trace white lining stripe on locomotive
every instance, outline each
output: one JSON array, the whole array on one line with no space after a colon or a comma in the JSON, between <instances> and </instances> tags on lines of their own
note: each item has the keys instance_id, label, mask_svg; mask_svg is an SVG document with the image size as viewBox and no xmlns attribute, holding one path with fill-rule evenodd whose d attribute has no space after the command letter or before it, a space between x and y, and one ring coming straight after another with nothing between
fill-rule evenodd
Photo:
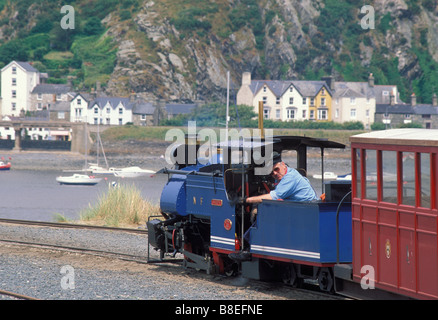
<instances>
[{"instance_id":1,"label":"white lining stripe on locomotive","mask_svg":"<svg viewBox=\"0 0 438 320\"><path fill-rule=\"evenodd\" d=\"M213 242L223 244L234 246L235 245L235 241L234 239L226 238L215 236L211 236L211 242Z\"/></svg>"},{"instance_id":2,"label":"white lining stripe on locomotive","mask_svg":"<svg viewBox=\"0 0 438 320\"><path fill-rule=\"evenodd\" d=\"M270 253L274 253L288 255L304 257L309 258L320 259L320 253L314 252L305 251L289 249L272 247L269 247L258 245L251 244L251 251L260 251Z\"/></svg>"}]
</instances>

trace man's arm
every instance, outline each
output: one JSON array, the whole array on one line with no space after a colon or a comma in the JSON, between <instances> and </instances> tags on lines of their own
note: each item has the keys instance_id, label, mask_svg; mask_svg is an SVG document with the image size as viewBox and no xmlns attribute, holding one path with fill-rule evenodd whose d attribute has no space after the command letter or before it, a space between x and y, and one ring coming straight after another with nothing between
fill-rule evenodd
<instances>
[{"instance_id":1,"label":"man's arm","mask_svg":"<svg viewBox=\"0 0 438 320\"><path fill-rule=\"evenodd\" d=\"M264 194L257 196L250 197L246 199L246 203L261 203L263 199L264 201L265 199L269 200L273 200L269 192L268 194Z\"/></svg>"}]
</instances>

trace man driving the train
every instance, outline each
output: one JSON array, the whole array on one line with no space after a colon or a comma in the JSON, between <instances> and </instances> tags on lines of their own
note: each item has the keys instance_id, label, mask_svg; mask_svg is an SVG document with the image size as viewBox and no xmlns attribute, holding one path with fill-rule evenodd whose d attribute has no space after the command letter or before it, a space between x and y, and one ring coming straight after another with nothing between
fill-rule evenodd
<instances>
[{"instance_id":1,"label":"man driving the train","mask_svg":"<svg viewBox=\"0 0 438 320\"><path fill-rule=\"evenodd\" d=\"M273 170L272 170L271 174L275 180L275 189L266 194L246 198L245 202L249 204L257 204L262 202L262 200L279 200L306 201L317 200L317 196L308 179L300 174L297 170L288 167L284 162L278 158L274 160Z\"/></svg>"}]
</instances>

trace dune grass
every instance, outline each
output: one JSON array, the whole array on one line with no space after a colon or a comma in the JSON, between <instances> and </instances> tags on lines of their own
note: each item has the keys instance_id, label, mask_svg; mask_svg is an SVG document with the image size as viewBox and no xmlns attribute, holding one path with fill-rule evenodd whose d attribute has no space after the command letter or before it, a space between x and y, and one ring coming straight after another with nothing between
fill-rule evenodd
<instances>
[{"instance_id":1,"label":"dune grass","mask_svg":"<svg viewBox=\"0 0 438 320\"><path fill-rule=\"evenodd\" d=\"M124 227L137 226L145 223L150 215L159 215L159 206L151 203L143 199L139 190L134 185L120 185L118 186L109 188L107 192L100 196L96 204L92 205L80 212L80 220L84 223L92 223L96 225L101 225L117 227Z\"/></svg>"}]
</instances>

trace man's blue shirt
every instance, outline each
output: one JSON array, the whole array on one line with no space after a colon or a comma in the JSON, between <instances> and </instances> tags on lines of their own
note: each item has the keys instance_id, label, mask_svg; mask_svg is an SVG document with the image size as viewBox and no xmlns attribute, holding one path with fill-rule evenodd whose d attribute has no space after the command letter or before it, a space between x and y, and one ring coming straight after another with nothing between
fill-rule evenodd
<instances>
[{"instance_id":1,"label":"man's blue shirt","mask_svg":"<svg viewBox=\"0 0 438 320\"><path fill-rule=\"evenodd\" d=\"M270 194L273 200L281 199L285 200L300 201L307 201L316 200L317 196L315 192L307 178L303 177L297 170L288 167L287 173L283 177L279 182L275 189L276 190L271 191Z\"/></svg>"}]
</instances>

